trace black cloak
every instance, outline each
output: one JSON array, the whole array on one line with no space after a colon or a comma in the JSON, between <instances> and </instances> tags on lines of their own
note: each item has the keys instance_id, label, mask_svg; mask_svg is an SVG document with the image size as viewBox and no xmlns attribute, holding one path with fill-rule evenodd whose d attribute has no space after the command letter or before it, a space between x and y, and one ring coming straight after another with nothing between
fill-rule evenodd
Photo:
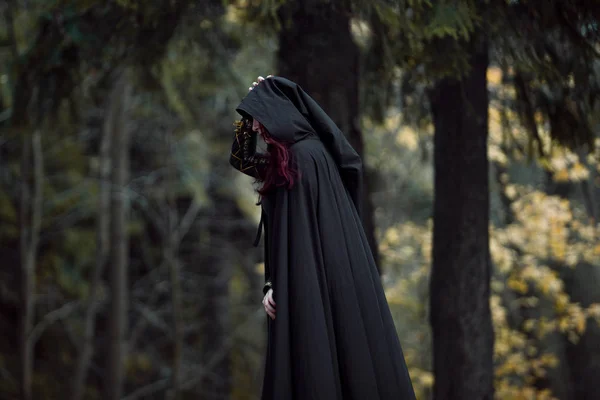
<instances>
[{"instance_id":1,"label":"black cloak","mask_svg":"<svg viewBox=\"0 0 600 400\"><path fill-rule=\"evenodd\" d=\"M343 134L317 103L296 84L284 78L274 77L263 81L244 98L236 110L247 120L256 119L278 140L291 143L290 152L300 176L292 188L278 187L261 200L265 233L265 278L272 283L276 312L275 321L268 317L268 341L261 400L410 400L415 396L395 327L373 257L361 223L360 212L362 165L360 158L347 141ZM250 145L240 143L240 137L237 133L231 160L235 167L260 179L260 166L248 166L261 158L254 155L255 139Z\"/></svg>"}]
</instances>

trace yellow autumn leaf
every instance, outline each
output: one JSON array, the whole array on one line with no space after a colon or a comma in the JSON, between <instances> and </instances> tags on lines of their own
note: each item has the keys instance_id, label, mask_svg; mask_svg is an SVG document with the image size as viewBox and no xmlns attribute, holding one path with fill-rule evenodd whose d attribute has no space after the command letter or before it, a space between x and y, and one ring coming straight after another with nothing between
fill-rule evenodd
<instances>
[{"instance_id":1,"label":"yellow autumn leaf","mask_svg":"<svg viewBox=\"0 0 600 400\"><path fill-rule=\"evenodd\" d=\"M573 181L579 181L590 178L589 177L589 171L584 165L579 162L576 162L571 168L569 174L570 179Z\"/></svg>"},{"instance_id":2,"label":"yellow autumn leaf","mask_svg":"<svg viewBox=\"0 0 600 400\"><path fill-rule=\"evenodd\" d=\"M559 321L559 325L558 325L561 332L566 332L569 327L569 322L568 318L564 317L561 317Z\"/></svg>"},{"instance_id":3,"label":"yellow autumn leaf","mask_svg":"<svg viewBox=\"0 0 600 400\"><path fill-rule=\"evenodd\" d=\"M576 329L579 334L583 334L586 328L586 319L585 315L581 314L583 315L578 315L576 318L576 326L575 324Z\"/></svg>"},{"instance_id":4,"label":"yellow autumn leaf","mask_svg":"<svg viewBox=\"0 0 600 400\"><path fill-rule=\"evenodd\" d=\"M523 294L527 293L528 289L528 286L524 281L515 279L509 279L507 283L508 287L519 293Z\"/></svg>"},{"instance_id":5,"label":"yellow autumn leaf","mask_svg":"<svg viewBox=\"0 0 600 400\"><path fill-rule=\"evenodd\" d=\"M396 136L396 143L401 146L413 151L418 148L418 133L414 130L410 128L406 127L401 129Z\"/></svg>"},{"instance_id":6,"label":"yellow autumn leaf","mask_svg":"<svg viewBox=\"0 0 600 400\"><path fill-rule=\"evenodd\" d=\"M526 332L531 332L535 328L536 322L534 319L527 319L523 324L523 330Z\"/></svg>"},{"instance_id":7,"label":"yellow autumn leaf","mask_svg":"<svg viewBox=\"0 0 600 400\"><path fill-rule=\"evenodd\" d=\"M600 304L596 303L590 305L587 310L588 315L595 318L600 318Z\"/></svg>"},{"instance_id":8,"label":"yellow autumn leaf","mask_svg":"<svg viewBox=\"0 0 600 400\"><path fill-rule=\"evenodd\" d=\"M490 160L495 162L502 166L503 166L507 165L508 161L508 159L505 153L501 150L499 146L491 145L488 148L488 156Z\"/></svg>"},{"instance_id":9,"label":"yellow autumn leaf","mask_svg":"<svg viewBox=\"0 0 600 400\"><path fill-rule=\"evenodd\" d=\"M434 379L433 374L429 373L422 373L420 377L420 383L425 387L432 387L434 382Z\"/></svg>"},{"instance_id":10,"label":"yellow autumn leaf","mask_svg":"<svg viewBox=\"0 0 600 400\"><path fill-rule=\"evenodd\" d=\"M503 76L501 68L495 67L489 67L487 71L487 78L488 84L493 85L498 85L502 82L502 78Z\"/></svg>"},{"instance_id":11,"label":"yellow autumn leaf","mask_svg":"<svg viewBox=\"0 0 600 400\"><path fill-rule=\"evenodd\" d=\"M400 240L400 236L398 228L394 227L390 227L386 232L385 235L385 240L391 245L396 245L398 244Z\"/></svg>"},{"instance_id":12,"label":"yellow autumn leaf","mask_svg":"<svg viewBox=\"0 0 600 400\"><path fill-rule=\"evenodd\" d=\"M567 169L561 169L557 171L556 171L553 176L553 180L556 182L565 182L569 181L569 173Z\"/></svg>"},{"instance_id":13,"label":"yellow autumn leaf","mask_svg":"<svg viewBox=\"0 0 600 400\"><path fill-rule=\"evenodd\" d=\"M555 303L555 310L559 313L561 313L566 310L567 306L569 302L569 296L563 293L561 293L556 296Z\"/></svg>"},{"instance_id":14,"label":"yellow autumn leaf","mask_svg":"<svg viewBox=\"0 0 600 400\"><path fill-rule=\"evenodd\" d=\"M254 269L256 273L261 275L264 274L264 266L265 268L264 262L261 262L256 264Z\"/></svg>"},{"instance_id":15,"label":"yellow autumn leaf","mask_svg":"<svg viewBox=\"0 0 600 400\"><path fill-rule=\"evenodd\" d=\"M505 193L508 198L512 200L514 200L517 194L517 189L516 189L515 185L507 185L505 191Z\"/></svg>"}]
</instances>

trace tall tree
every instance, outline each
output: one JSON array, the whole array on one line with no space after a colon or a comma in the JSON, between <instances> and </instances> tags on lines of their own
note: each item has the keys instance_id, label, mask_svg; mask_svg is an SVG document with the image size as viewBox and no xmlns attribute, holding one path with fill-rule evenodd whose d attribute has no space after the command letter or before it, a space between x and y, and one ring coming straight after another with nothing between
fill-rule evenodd
<instances>
[{"instance_id":1,"label":"tall tree","mask_svg":"<svg viewBox=\"0 0 600 400\"><path fill-rule=\"evenodd\" d=\"M109 235L111 210L110 205L111 183L110 179L111 155L111 145L115 120L119 112L117 108L119 104L119 99L114 97L120 94L113 88L107 102L99 151L99 165L98 169L99 185L98 205L96 219L96 249L95 262L91 279L89 297L86 308L83 337L79 347L79 352L74 373L71 396L71 400L79 400L84 396L86 378L93 354L93 344L95 332L97 314L101 303L99 294L101 290L103 273L108 259L110 239Z\"/></svg>"},{"instance_id":2,"label":"tall tree","mask_svg":"<svg viewBox=\"0 0 600 400\"><path fill-rule=\"evenodd\" d=\"M114 80L114 96L110 96L114 102L115 112L114 118L110 120L113 124L110 128L112 132L111 163L111 205L110 228L110 324L108 372L106 382L106 398L112 400L120 400L123 394L124 370L124 359L126 352L126 337L128 309L128 278L129 252L127 228L129 209L129 202L127 192L127 183L129 175L129 143L130 129L128 125L128 113L132 94L131 77L128 70L120 70Z\"/></svg>"},{"instance_id":3,"label":"tall tree","mask_svg":"<svg viewBox=\"0 0 600 400\"><path fill-rule=\"evenodd\" d=\"M35 279L38 249L41 226L43 193L43 156L40 130L38 129L31 135L24 134L23 139L21 179L21 272L21 308L20 337L21 396L22 400L30 400L32 396L32 380L34 365L34 356L33 352L35 341L32 334L35 320L36 279Z\"/></svg>"},{"instance_id":4,"label":"tall tree","mask_svg":"<svg viewBox=\"0 0 600 400\"><path fill-rule=\"evenodd\" d=\"M209 220L207 240L208 246L204 248L202 273L206 280L203 304L201 308L202 318L205 322L202 342L204 366L209 372L202 378L201 393L200 398L207 400L229 399L231 395L231 347L228 335L232 325L229 312L230 292L229 283L232 273L231 258L232 246L230 242L232 229L231 225L222 223L221 218L233 219L237 210L237 206L233 200L217 192L219 182L210 182L209 187L209 192L214 202L207 215ZM224 176L217 172L215 176Z\"/></svg>"},{"instance_id":5,"label":"tall tree","mask_svg":"<svg viewBox=\"0 0 600 400\"><path fill-rule=\"evenodd\" d=\"M359 93L361 53L352 36L351 25L352 10L347 2L338 0L327 2L302 0L286 2L280 9L278 14L282 25L279 35L279 50L277 56L277 67L278 73L298 83L318 102L347 136L350 143L364 160L364 146L361 127L360 97ZM380 269L380 264L373 215L374 211L369 189L369 179L365 175L363 193L363 223L372 252Z\"/></svg>"},{"instance_id":6,"label":"tall tree","mask_svg":"<svg viewBox=\"0 0 600 400\"><path fill-rule=\"evenodd\" d=\"M181 245L182 241L191 228L200 209L200 205L192 198L189 206L183 216L179 217L179 204L184 199L176 197L179 174L173 161L177 158L176 149L173 143L173 132L166 132L165 145L167 158L164 162L167 169L165 183L168 189L164 190L165 197L162 209L165 215L158 228L162 233L164 245L163 256L169 271L173 320L173 350L172 399L177 400L182 398L185 334L185 327L183 293L181 274L182 274Z\"/></svg>"},{"instance_id":7,"label":"tall tree","mask_svg":"<svg viewBox=\"0 0 600 400\"><path fill-rule=\"evenodd\" d=\"M434 149L435 186L433 242L433 261L430 284L430 318L433 336L433 364L435 377L434 399L493 399L493 330L489 303L491 268L488 227L489 219L489 193L487 147L488 129L488 100L486 74L489 61L487 41L484 34L474 34L464 47L470 59L470 70L463 78L445 77L434 84L430 95L431 109L435 128ZM442 47L448 39L438 42Z\"/></svg>"}]
</instances>

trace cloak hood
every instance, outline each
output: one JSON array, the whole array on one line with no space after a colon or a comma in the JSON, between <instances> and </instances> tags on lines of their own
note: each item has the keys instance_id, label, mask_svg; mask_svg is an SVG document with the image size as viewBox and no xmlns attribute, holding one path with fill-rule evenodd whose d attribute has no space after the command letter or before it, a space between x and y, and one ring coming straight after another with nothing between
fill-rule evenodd
<instances>
[{"instance_id":1,"label":"cloak hood","mask_svg":"<svg viewBox=\"0 0 600 400\"><path fill-rule=\"evenodd\" d=\"M243 117L257 120L266 128L270 135L279 141L287 143L295 143L315 133L313 128L306 117L305 109L302 107L300 97L296 91L297 85L287 79L279 77L272 77L264 80L245 97L236 109Z\"/></svg>"},{"instance_id":2,"label":"cloak hood","mask_svg":"<svg viewBox=\"0 0 600 400\"><path fill-rule=\"evenodd\" d=\"M293 144L310 136L316 135L323 142L335 161L345 186L353 200L359 215L361 215L362 183L362 162L360 157L351 146L343 134L334 122L317 103L297 84L283 77L270 77L262 81L250 91L235 109L242 117L259 121L267 130L271 136L282 142Z\"/></svg>"}]
</instances>

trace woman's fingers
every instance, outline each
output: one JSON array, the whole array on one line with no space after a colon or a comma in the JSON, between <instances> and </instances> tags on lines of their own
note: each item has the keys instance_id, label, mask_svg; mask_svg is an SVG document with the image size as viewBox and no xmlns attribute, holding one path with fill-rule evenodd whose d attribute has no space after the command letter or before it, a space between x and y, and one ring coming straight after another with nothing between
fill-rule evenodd
<instances>
[{"instance_id":1,"label":"woman's fingers","mask_svg":"<svg viewBox=\"0 0 600 400\"><path fill-rule=\"evenodd\" d=\"M265 309L268 315L272 317L273 319L275 318L275 314L276 312L274 308L267 302L265 302Z\"/></svg>"},{"instance_id":2,"label":"woman's fingers","mask_svg":"<svg viewBox=\"0 0 600 400\"><path fill-rule=\"evenodd\" d=\"M272 305L274 308L276 305L276 304L273 297L273 290L274 289L270 288L266 295L267 301L269 301Z\"/></svg>"},{"instance_id":3,"label":"woman's fingers","mask_svg":"<svg viewBox=\"0 0 600 400\"><path fill-rule=\"evenodd\" d=\"M275 309L274 305L270 303L268 295L267 297L266 295L263 301L263 305L266 306L264 307L270 310L275 311Z\"/></svg>"},{"instance_id":4,"label":"woman's fingers","mask_svg":"<svg viewBox=\"0 0 600 400\"><path fill-rule=\"evenodd\" d=\"M272 291L269 291L265 297L264 297L262 302L267 313L272 319L275 319L276 311L274 306L274 302L272 298Z\"/></svg>"},{"instance_id":5,"label":"woman's fingers","mask_svg":"<svg viewBox=\"0 0 600 400\"><path fill-rule=\"evenodd\" d=\"M258 76L257 81L253 82L251 87L249 87L249 91L251 91L254 87L258 86L260 82L265 81L263 80L267 79L261 76ZM269 78L273 76L274 75L268 75L267 78Z\"/></svg>"},{"instance_id":6,"label":"woman's fingers","mask_svg":"<svg viewBox=\"0 0 600 400\"><path fill-rule=\"evenodd\" d=\"M276 314L275 313L276 311L274 307L272 307L267 301L265 304L265 308L268 313Z\"/></svg>"}]
</instances>

